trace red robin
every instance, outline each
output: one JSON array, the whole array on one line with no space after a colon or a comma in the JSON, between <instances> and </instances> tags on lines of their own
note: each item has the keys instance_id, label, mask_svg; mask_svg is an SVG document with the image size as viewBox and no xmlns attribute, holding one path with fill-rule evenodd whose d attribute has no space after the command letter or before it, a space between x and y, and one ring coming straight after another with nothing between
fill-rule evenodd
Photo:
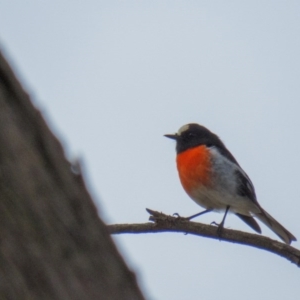
<instances>
[{"instance_id":1,"label":"red robin","mask_svg":"<svg viewBox=\"0 0 300 300\"><path fill-rule=\"evenodd\" d=\"M226 216L229 211L233 213L258 233L262 233L260 227L254 218L255 217L261 221L283 240L285 243L289 244L297 238L286 229L260 206L257 200L254 187L250 179L240 166L234 157L225 146L218 136L203 126L193 123L182 126L176 134L167 134L166 137L176 140L177 163L177 167L181 183L187 194L198 204L207 210L187 218L191 219L202 214L212 211L225 211L224 216L218 228L218 233L221 233L225 220Z\"/></svg>"}]
</instances>

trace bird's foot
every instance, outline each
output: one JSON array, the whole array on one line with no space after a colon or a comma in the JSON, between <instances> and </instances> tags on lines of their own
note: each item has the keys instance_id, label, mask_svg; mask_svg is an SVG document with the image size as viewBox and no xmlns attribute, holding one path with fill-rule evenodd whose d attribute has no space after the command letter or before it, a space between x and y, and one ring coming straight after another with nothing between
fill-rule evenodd
<instances>
[{"instance_id":1,"label":"bird's foot","mask_svg":"<svg viewBox=\"0 0 300 300\"><path fill-rule=\"evenodd\" d=\"M217 223L214 221L210 223L210 225L214 225L218 227L217 230L217 235L220 237L222 235L222 231L224 227L224 223L223 222L219 223Z\"/></svg>"},{"instance_id":2,"label":"bird's foot","mask_svg":"<svg viewBox=\"0 0 300 300\"><path fill-rule=\"evenodd\" d=\"M173 213L173 216L178 217L176 219L179 221L189 221L189 218L180 216L178 213Z\"/></svg>"}]
</instances>

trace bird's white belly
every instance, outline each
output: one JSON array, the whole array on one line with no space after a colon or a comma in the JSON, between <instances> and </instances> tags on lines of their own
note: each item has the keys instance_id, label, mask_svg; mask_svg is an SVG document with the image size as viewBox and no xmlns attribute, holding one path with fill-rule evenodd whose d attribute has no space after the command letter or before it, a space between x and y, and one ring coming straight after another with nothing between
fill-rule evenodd
<instances>
[{"instance_id":1,"label":"bird's white belly","mask_svg":"<svg viewBox=\"0 0 300 300\"><path fill-rule=\"evenodd\" d=\"M249 199L235 194L235 195L231 193L226 190L219 189L219 190L207 188L202 186L201 188L194 190L190 197L199 205L207 209L212 209L216 211L224 211L228 205L230 207L230 211L238 213L245 215L251 215L251 213L259 212L259 208Z\"/></svg>"}]
</instances>

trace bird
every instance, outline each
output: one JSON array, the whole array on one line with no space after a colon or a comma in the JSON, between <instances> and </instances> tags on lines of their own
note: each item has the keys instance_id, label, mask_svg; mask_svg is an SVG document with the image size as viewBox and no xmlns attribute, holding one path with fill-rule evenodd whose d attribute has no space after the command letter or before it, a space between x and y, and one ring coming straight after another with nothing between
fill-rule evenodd
<instances>
[{"instance_id":1,"label":"bird","mask_svg":"<svg viewBox=\"0 0 300 300\"><path fill-rule=\"evenodd\" d=\"M184 190L192 200L205 209L205 210L187 218L189 220L198 216L212 211L225 212L222 220L220 224L214 223L218 225L218 234L221 235L227 214L229 212L233 213L243 221L255 231L261 234L261 229L254 216L269 228L282 240L287 244L291 244L292 241L296 241L295 236L291 233L261 207L257 200L254 186L249 177L218 136L205 127L195 123L191 123L183 126L179 129L177 133L163 135L176 141L176 160L179 177Z\"/></svg>"}]
</instances>

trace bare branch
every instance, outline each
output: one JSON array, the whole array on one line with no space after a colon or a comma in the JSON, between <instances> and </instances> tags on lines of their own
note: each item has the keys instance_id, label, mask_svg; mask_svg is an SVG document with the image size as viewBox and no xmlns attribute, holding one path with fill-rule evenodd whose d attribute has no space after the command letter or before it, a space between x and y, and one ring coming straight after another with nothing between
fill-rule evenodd
<instances>
[{"instance_id":1,"label":"bare branch","mask_svg":"<svg viewBox=\"0 0 300 300\"><path fill-rule=\"evenodd\" d=\"M146 233L171 232L181 232L187 234L191 234L214 239L230 242L251 246L268 251L283 257L300 267L300 251L292 246L273 240L267 237L255 234L252 234L240 231L223 228L221 238L217 233L217 227L196 222L192 222L184 218L171 216L155 211L148 209L146 209L150 215L149 220L155 223L129 224L122 224L108 225L109 232L112 234L133 233L131 234Z\"/></svg>"}]
</instances>

